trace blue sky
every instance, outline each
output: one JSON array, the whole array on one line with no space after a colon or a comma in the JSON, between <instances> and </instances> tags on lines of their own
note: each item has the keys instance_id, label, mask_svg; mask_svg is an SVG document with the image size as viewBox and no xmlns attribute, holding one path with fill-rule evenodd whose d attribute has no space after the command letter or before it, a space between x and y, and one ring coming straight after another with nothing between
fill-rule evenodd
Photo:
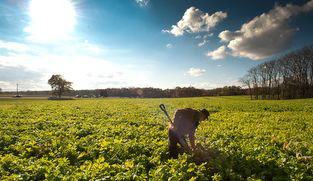
<instances>
[{"instance_id":1,"label":"blue sky","mask_svg":"<svg viewBox=\"0 0 313 181\"><path fill-rule=\"evenodd\" d=\"M228 85L238 85L238 79L245 74L250 67L274 58L298 48L312 44L313 36L313 28L312 24L313 14L313 0L283 1L251 1L239 0L235 3L229 0L213 1L202 0L198 1L176 0L71 0L1 0L0 5L0 87L4 90L14 90L17 82L22 90L46 90L50 88L46 81L54 74L60 74L73 83L74 89L89 89L115 87L147 87L172 88L179 86L191 86L208 89Z\"/></svg>"}]
</instances>

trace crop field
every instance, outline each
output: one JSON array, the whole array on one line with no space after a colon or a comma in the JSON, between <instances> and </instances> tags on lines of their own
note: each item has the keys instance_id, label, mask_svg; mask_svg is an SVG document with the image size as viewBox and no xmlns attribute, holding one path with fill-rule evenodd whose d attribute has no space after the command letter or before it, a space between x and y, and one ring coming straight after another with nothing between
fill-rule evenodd
<instances>
[{"instance_id":1,"label":"crop field","mask_svg":"<svg viewBox=\"0 0 313 181\"><path fill-rule=\"evenodd\" d=\"M32 100L0 100L0 180L152 180L282 180L313 180L313 99L274 101L252 101L247 97L205 97L201 98L155 99L87 99L64 101ZM201 122L196 132L196 142L199 149L194 155L180 154L179 159L170 159L168 151L168 121L157 105L164 103L172 116L175 109L188 107L198 109L206 108L212 113L208 120Z\"/></svg>"}]
</instances>

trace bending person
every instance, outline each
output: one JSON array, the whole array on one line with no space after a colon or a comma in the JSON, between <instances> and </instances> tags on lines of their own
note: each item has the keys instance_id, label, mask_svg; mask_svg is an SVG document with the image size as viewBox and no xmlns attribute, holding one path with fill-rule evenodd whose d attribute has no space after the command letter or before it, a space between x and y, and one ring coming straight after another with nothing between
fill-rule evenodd
<instances>
[{"instance_id":1,"label":"bending person","mask_svg":"<svg viewBox=\"0 0 313 181\"><path fill-rule=\"evenodd\" d=\"M208 118L210 114L209 113L205 108L200 111L189 108L185 108L187 109L177 109L174 115L174 121L173 123L169 129L169 147L170 157L177 158L178 156L178 143L189 153L196 148L195 143L195 131L198 126L200 122ZM187 144L185 137L188 136L190 142L191 148Z\"/></svg>"}]
</instances>

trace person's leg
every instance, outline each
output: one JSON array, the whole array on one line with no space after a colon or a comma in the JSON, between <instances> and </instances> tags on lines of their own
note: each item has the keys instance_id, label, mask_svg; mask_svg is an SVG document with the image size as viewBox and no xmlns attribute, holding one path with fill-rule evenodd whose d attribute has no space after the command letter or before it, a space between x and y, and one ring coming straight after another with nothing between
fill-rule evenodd
<instances>
[{"instance_id":1,"label":"person's leg","mask_svg":"<svg viewBox=\"0 0 313 181\"><path fill-rule=\"evenodd\" d=\"M170 157L174 158L178 158L178 147L177 143L179 142L178 138L175 132L171 129L169 129L169 149Z\"/></svg>"}]
</instances>

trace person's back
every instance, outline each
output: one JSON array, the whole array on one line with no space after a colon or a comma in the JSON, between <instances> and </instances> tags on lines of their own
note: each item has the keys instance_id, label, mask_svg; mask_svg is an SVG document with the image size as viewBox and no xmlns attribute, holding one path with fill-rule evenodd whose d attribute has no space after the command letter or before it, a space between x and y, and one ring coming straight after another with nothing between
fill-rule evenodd
<instances>
[{"instance_id":1,"label":"person's back","mask_svg":"<svg viewBox=\"0 0 313 181\"><path fill-rule=\"evenodd\" d=\"M173 121L174 125L173 125L175 130L179 137L180 136L185 136L190 134L194 132L199 123L200 115L201 113L198 111L194 110L190 108L187 108L183 109L179 109L175 112Z\"/></svg>"}]
</instances>

